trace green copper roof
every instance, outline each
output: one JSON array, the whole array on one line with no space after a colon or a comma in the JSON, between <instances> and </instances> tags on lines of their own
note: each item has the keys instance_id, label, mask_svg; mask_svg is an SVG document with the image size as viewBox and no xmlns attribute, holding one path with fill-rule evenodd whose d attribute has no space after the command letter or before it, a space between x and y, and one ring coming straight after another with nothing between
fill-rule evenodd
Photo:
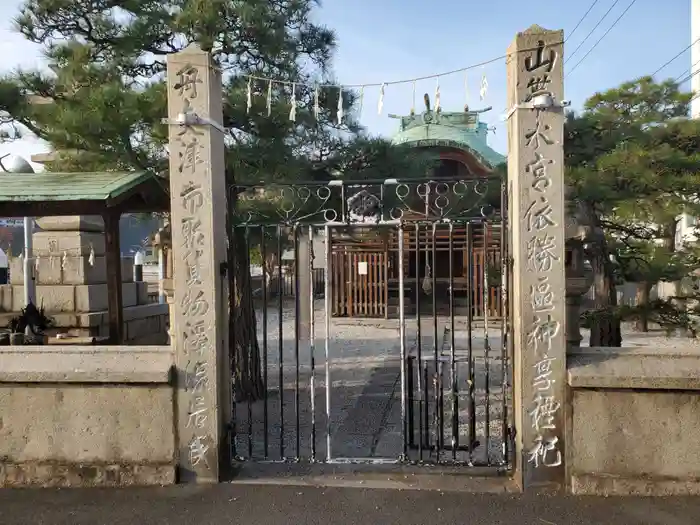
<instances>
[{"instance_id":1,"label":"green copper roof","mask_svg":"<svg viewBox=\"0 0 700 525\"><path fill-rule=\"evenodd\" d=\"M422 147L449 147L463 150L471 154L483 165L490 170L505 162L506 158L491 148L487 143L487 136L488 128L486 124L479 121L478 112L474 111L460 112L435 112L429 110L421 114L399 117L401 121L401 130L393 138L394 144L407 144Z\"/></svg>"},{"instance_id":2,"label":"green copper roof","mask_svg":"<svg viewBox=\"0 0 700 525\"><path fill-rule=\"evenodd\" d=\"M48 172L29 174L0 173L0 202L92 201L104 201L117 197L154 176L148 172L133 172L125 173L103 172L60 173Z\"/></svg>"}]
</instances>

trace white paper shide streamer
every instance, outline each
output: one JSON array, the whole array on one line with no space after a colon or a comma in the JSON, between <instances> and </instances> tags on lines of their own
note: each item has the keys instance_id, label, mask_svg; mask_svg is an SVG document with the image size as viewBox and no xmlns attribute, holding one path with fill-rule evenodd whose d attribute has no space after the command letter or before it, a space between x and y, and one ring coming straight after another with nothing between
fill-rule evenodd
<instances>
[{"instance_id":1,"label":"white paper shide streamer","mask_svg":"<svg viewBox=\"0 0 700 525\"><path fill-rule=\"evenodd\" d=\"M291 93L289 115L289 121L296 122L298 106L296 95L296 88L298 84L313 89L313 114L316 120L319 120L321 111L320 105L321 89L333 90L338 89L336 115L337 124L341 124L345 118L343 86L337 85L301 84L284 80L277 80L270 78L248 76L246 91L246 110L249 114L253 109L253 97L257 94L253 83L258 80L263 83L267 83L266 107L268 116L272 115L273 84L278 83L285 86L291 85ZM365 88L379 86L379 94L377 106L377 112L380 117L383 113L387 85L412 83L411 115L415 115L416 109L416 102L417 82L434 78L436 80L433 111L437 113L442 111L441 89L440 82L441 76L451 75L455 73L464 73L464 108L468 112L470 99L469 72L480 66L484 66L484 63L477 65L441 74L378 84L366 84L348 85L352 88L359 87L359 118L363 116ZM481 102L486 99L489 85L484 67L482 70L479 89L479 95ZM332 95L328 92L328 98L332 99Z\"/></svg>"},{"instance_id":2,"label":"white paper shide streamer","mask_svg":"<svg viewBox=\"0 0 700 525\"><path fill-rule=\"evenodd\" d=\"M413 115L415 114L416 104L416 83L415 79L412 83L412 101L410 114Z\"/></svg>"},{"instance_id":3,"label":"white paper shide streamer","mask_svg":"<svg viewBox=\"0 0 700 525\"><path fill-rule=\"evenodd\" d=\"M247 90L247 113L251 113L250 112L252 108L252 79L248 77Z\"/></svg>"},{"instance_id":4,"label":"white paper shide streamer","mask_svg":"<svg viewBox=\"0 0 700 525\"><path fill-rule=\"evenodd\" d=\"M383 83L380 88L379 98L378 105L378 115L381 115L383 110L385 91L386 84Z\"/></svg>"},{"instance_id":5,"label":"white paper shide streamer","mask_svg":"<svg viewBox=\"0 0 700 525\"><path fill-rule=\"evenodd\" d=\"M435 98L435 112L439 112L440 110L441 105L440 98L440 81L439 76L436 81Z\"/></svg>"},{"instance_id":6,"label":"white paper shide streamer","mask_svg":"<svg viewBox=\"0 0 700 525\"><path fill-rule=\"evenodd\" d=\"M290 109L289 118L290 121L295 122L296 120L297 103L296 98L295 87L296 89L296 84L292 84L292 90L290 103L291 107Z\"/></svg>"},{"instance_id":7,"label":"white paper shide streamer","mask_svg":"<svg viewBox=\"0 0 700 525\"><path fill-rule=\"evenodd\" d=\"M318 85L315 86L314 95L314 110L313 108L315 120L318 120L320 112L319 101L319 89Z\"/></svg>"},{"instance_id":8,"label":"white paper shide streamer","mask_svg":"<svg viewBox=\"0 0 700 525\"><path fill-rule=\"evenodd\" d=\"M337 114L337 120L338 124L341 124L343 119L344 114L343 111L343 91L341 86L339 89L338 99Z\"/></svg>"},{"instance_id":9,"label":"white paper shide streamer","mask_svg":"<svg viewBox=\"0 0 700 525\"><path fill-rule=\"evenodd\" d=\"M93 246L91 244L90 248L90 252L89 255L88 262L91 267L94 266L95 262L95 254Z\"/></svg>"},{"instance_id":10,"label":"white paper shide streamer","mask_svg":"<svg viewBox=\"0 0 700 525\"><path fill-rule=\"evenodd\" d=\"M269 116L271 115L272 99L272 80L270 80L268 84L267 97L267 115Z\"/></svg>"},{"instance_id":11,"label":"white paper shide streamer","mask_svg":"<svg viewBox=\"0 0 700 525\"><path fill-rule=\"evenodd\" d=\"M480 93L480 100L484 100L486 96L488 89L488 83L485 72L482 72L481 82Z\"/></svg>"}]
</instances>

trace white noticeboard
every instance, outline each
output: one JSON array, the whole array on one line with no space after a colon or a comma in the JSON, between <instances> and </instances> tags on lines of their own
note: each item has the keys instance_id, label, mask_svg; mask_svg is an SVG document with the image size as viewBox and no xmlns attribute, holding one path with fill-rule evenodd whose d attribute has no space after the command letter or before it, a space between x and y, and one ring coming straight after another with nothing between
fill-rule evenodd
<instances>
[{"instance_id":1,"label":"white noticeboard","mask_svg":"<svg viewBox=\"0 0 700 525\"><path fill-rule=\"evenodd\" d=\"M358 262L358 274L361 275L367 275L368 273L368 263L365 261L361 261L363 262Z\"/></svg>"}]
</instances>

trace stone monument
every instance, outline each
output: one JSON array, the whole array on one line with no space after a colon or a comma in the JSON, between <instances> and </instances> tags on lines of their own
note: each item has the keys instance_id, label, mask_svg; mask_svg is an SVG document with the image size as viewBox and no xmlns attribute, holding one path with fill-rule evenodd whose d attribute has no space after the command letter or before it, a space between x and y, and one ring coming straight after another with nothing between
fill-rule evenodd
<instances>
[{"instance_id":1,"label":"stone monument","mask_svg":"<svg viewBox=\"0 0 700 525\"><path fill-rule=\"evenodd\" d=\"M36 282L37 306L42 307L55 321L54 327L49 331L50 335L61 334L74 337L99 337L108 336L107 310L108 306L104 225L102 217L66 216L62 217L43 217L35 220L39 229L33 233L34 274ZM122 295L125 312L125 336L127 342L143 344L163 344L166 340L167 309L148 302L147 282L133 282L133 257L122 257ZM24 270L22 258L16 257L11 260L10 271L10 284L2 287L2 317L5 324L24 307L23 288Z\"/></svg>"},{"instance_id":2,"label":"stone monument","mask_svg":"<svg viewBox=\"0 0 700 525\"><path fill-rule=\"evenodd\" d=\"M584 244L591 238L591 228L587 221L578 204L567 200L566 237L566 310L567 314L566 331L567 350L579 347L582 339L580 328L580 319L582 311L582 299L584 295L591 287L593 280L592 270L584 264Z\"/></svg>"},{"instance_id":3,"label":"stone monument","mask_svg":"<svg viewBox=\"0 0 700 525\"><path fill-rule=\"evenodd\" d=\"M565 482L564 404L566 389L565 218L563 138L564 114L561 105L563 93L563 31L547 31L536 25L517 35L508 50L507 66L509 119L508 124L509 150L508 161L509 237L513 276L512 305L514 368L514 413L516 429L515 456L516 476L525 488L543 486L561 489Z\"/></svg>"},{"instance_id":4,"label":"stone monument","mask_svg":"<svg viewBox=\"0 0 700 525\"><path fill-rule=\"evenodd\" d=\"M231 465L229 434L231 420L231 376L228 341L228 295L226 273L226 198L221 74L212 63L210 54L194 44L182 51L168 56L167 73L169 140L173 276L172 328L177 370L178 469L181 482L218 482L226 475Z\"/></svg>"}]
</instances>

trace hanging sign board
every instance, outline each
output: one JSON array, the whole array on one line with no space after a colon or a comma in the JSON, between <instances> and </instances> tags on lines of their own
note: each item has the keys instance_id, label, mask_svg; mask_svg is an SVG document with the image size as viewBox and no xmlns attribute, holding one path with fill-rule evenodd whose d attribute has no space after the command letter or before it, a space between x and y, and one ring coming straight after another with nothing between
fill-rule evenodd
<instances>
[{"instance_id":1,"label":"hanging sign board","mask_svg":"<svg viewBox=\"0 0 700 525\"><path fill-rule=\"evenodd\" d=\"M358 274L361 275L367 275L368 273L368 263L365 261L361 261L363 262L358 262Z\"/></svg>"}]
</instances>

